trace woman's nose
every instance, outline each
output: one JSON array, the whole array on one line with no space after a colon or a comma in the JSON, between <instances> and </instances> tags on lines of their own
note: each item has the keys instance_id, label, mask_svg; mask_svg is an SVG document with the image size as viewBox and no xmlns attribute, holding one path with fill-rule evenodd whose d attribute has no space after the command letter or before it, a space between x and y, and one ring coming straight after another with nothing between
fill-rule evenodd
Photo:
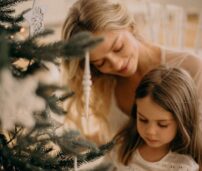
<instances>
[{"instance_id":1,"label":"woman's nose","mask_svg":"<svg viewBox=\"0 0 202 171\"><path fill-rule=\"evenodd\" d=\"M120 57L112 53L110 53L108 57L108 59L110 62L111 68L112 68L117 71L121 69L122 66L121 65L122 61Z\"/></svg>"}]
</instances>

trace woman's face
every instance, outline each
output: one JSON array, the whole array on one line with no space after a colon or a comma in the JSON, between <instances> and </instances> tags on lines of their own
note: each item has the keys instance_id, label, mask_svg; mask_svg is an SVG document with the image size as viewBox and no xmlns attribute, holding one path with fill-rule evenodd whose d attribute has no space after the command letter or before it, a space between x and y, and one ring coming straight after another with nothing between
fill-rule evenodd
<instances>
[{"instance_id":1,"label":"woman's face","mask_svg":"<svg viewBox=\"0 0 202 171\"><path fill-rule=\"evenodd\" d=\"M107 74L117 75L119 76L128 77L132 75L136 72L137 68L139 52L139 42L135 39L133 35L129 30L125 29L121 30L115 30L95 32L94 35L96 36L103 37L104 41L99 45L95 48L91 50L90 54L90 58L91 64L92 64L101 72Z\"/></svg>"}]
</instances>

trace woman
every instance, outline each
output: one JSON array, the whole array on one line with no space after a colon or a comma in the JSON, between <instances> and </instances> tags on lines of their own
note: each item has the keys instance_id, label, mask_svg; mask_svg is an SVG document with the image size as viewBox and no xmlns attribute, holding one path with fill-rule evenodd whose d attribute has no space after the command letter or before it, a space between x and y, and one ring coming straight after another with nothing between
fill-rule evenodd
<instances>
[{"instance_id":1,"label":"woman","mask_svg":"<svg viewBox=\"0 0 202 171\"><path fill-rule=\"evenodd\" d=\"M82 116L83 112L83 102L81 98L83 94L82 81L84 67L83 66L83 60L62 61L62 73L63 83L67 84L75 93L75 96L69 100L65 107L68 111L67 119L68 125L72 125L77 127L86 134L99 143L105 143L111 139L123 126L128 121L134 99L134 93L143 76L152 69L162 64L170 66L183 68L188 71L194 80L197 87L199 103L201 103L202 93L201 95L202 83L201 79L202 71L202 59L190 53L173 51L154 44L148 41L140 35L133 17L124 6L117 0L79 0L73 4L69 12L63 27L63 39L68 39L80 31L88 31L96 36L103 37L104 41L90 52L91 73L93 82L91 94L90 113L90 123L88 130Z\"/></svg>"}]
</instances>

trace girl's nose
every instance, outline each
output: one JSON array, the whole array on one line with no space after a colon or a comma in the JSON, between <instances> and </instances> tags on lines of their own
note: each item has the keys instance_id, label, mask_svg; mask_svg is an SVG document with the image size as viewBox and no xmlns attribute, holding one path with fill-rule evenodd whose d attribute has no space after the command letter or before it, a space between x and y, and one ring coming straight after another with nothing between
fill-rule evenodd
<instances>
[{"instance_id":1,"label":"girl's nose","mask_svg":"<svg viewBox=\"0 0 202 171\"><path fill-rule=\"evenodd\" d=\"M157 131L157 128L155 124L148 124L147 128L146 129L147 136L148 135L152 136L150 135L156 135Z\"/></svg>"}]
</instances>

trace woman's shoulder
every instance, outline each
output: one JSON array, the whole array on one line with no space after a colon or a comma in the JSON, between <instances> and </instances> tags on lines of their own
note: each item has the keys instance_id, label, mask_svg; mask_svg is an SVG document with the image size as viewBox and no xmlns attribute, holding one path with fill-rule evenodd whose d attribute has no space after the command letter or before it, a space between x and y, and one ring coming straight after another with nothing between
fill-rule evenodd
<instances>
[{"instance_id":1,"label":"woman's shoulder","mask_svg":"<svg viewBox=\"0 0 202 171\"><path fill-rule=\"evenodd\" d=\"M182 68L186 70L193 76L197 75L200 73L202 73L202 56L200 56L192 52L183 50L170 49L162 47L161 46L162 60L162 64L164 64L173 67L178 67Z\"/></svg>"},{"instance_id":2,"label":"woman's shoulder","mask_svg":"<svg viewBox=\"0 0 202 171\"><path fill-rule=\"evenodd\" d=\"M196 62L202 62L202 56L198 55L200 54L193 53L195 52L188 50L190 51L186 50L176 49L171 48L159 47L161 48L161 52L162 58L164 57L167 62L175 60L178 61L179 59L179 61L183 59L186 60Z\"/></svg>"}]
</instances>

